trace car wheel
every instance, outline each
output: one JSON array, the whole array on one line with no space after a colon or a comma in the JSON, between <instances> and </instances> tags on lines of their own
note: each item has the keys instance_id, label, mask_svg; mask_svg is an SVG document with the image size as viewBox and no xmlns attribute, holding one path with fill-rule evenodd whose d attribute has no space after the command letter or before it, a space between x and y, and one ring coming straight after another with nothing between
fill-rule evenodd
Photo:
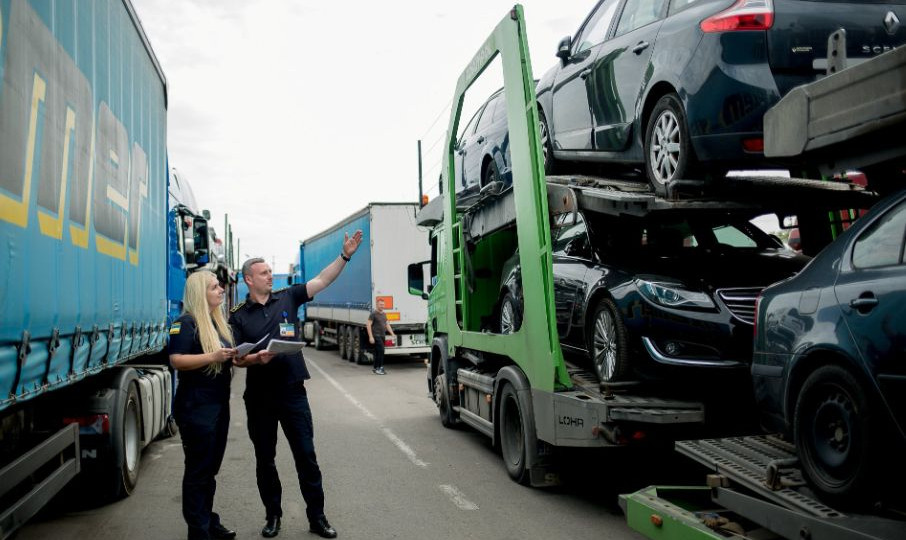
<instances>
[{"instance_id":1,"label":"car wheel","mask_svg":"<svg viewBox=\"0 0 906 540\"><path fill-rule=\"evenodd\" d=\"M840 506L852 506L874 489L871 485L880 456L875 423L870 403L859 381L847 370L839 366L827 365L818 369L807 378L799 393L794 412L794 439L806 479L819 494Z\"/></svg>"},{"instance_id":2,"label":"car wheel","mask_svg":"<svg viewBox=\"0 0 906 540\"><path fill-rule=\"evenodd\" d=\"M544 172L549 175L554 174L558 170L553 153L552 142L552 138L546 118L540 108L538 109L539 119L539 135L542 149Z\"/></svg>"},{"instance_id":3,"label":"car wheel","mask_svg":"<svg viewBox=\"0 0 906 540\"><path fill-rule=\"evenodd\" d=\"M439 411L441 422L444 427L451 429L455 427L458 422L455 411L453 409L449 394L450 391L446 375L443 370L441 366L434 380L434 399Z\"/></svg>"},{"instance_id":4,"label":"car wheel","mask_svg":"<svg viewBox=\"0 0 906 540\"><path fill-rule=\"evenodd\" d=\"M507 293L501 302L500 309L500 313L499 330L500 334L511 334L517 331L521 328L522 320L521 310L519 304L511 293Z\"/></svg>"},{"instance_id":5,"label":"car wheel","mask_svg":"<svg viewBox=\"0 0 906 540\"><path fill-rule=\"evenodd\" d=\"M652 187L658 194L666 194L666 184L672 180L684 178L689 171L694 160L693 152L682 105L676 94L668 94L660 98L653 110L646 128L645 145L645 160L647 176Z\"/></svg>"},{"instance_id":6,"label":"car wheel","mask_svg":"<svg viewBox=\"0 0 906 540\"><path fill-rule=\"evenodd\" d=\"M500 176L499 169L494 159L489 160L482 173L480 188L483 188L493 182L500 180Z\"/></svg>"},{"instance_id":7,"label":"car wheel","mask_svg":"<svg viewBox=\"0 0 906 540\"><path fill-rule=\"evenodd\" d=\"M591 341L592 360L595 372L600 382L605 383L618 381L628 372L628 353L626 341L626 330L616 305L609 299L603 299L597 307L594 313Z\"/></svg>"},{"instance_id":8,"label":"car wheel","mask_svg":"<svg viewBox=\"0 0 906 540\"><path fill-rule=\"evenodd\" d=\"M511 384L506 384L501 392L500 427L500 441L501 453L509 476L518 483L527 485L530 477L527 465L527 450L525 428L525 421L521 405L516 391Z\"/></svg>"}]
</instances>

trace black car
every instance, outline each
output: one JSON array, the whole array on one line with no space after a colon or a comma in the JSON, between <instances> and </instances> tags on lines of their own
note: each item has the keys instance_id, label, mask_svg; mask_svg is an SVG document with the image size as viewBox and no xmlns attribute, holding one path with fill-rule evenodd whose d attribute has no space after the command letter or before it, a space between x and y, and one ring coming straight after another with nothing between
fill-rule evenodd
<instances>
[{"instance_id":1,"label":"black car","mask_svg":"<svg viewBox=\"0 0 906 540\"><path fill-rule=\"evenodd\" d=\"M455 183L457 192L465 190L464 195L478 190L494 181L501 181L505 185L511 185L512 181L507 117L506 112L506 101L504 91L500 89L489 97L473 116L464 129L456 145L454 160L456 174Z\"/></svg>"},{"instance_id":2,"label":"black car","mask_svg":"<svg viewBox=\"0 0 906 540\"><path fill-rule=\"evenodd\" d=\"M721 178L729 168L754 168L763 164L763 114L794 86L813 81L826 72L829 34L843 27L846 31L846 52L850 63L882 53L906 41L906 2L890 0L600 0L574 36L563 39L556 54L561 62L545 74L537 86L542 141L548 173L562 160L643 164L649 181L656 190L675 178L694 178L697 173Z\"/></svg>"},{"instance_id":3,"label":"black car","mask_svg":"<svg viewBox=\"0 0 906 540\"><path fill-rule=\"evenodd\" d=\"M651 212L644 217L610 216L595 212L566 213L556 217L552 230L553 272L557 327L564 352L578 353L588 358L601 382L615 382L626 378L656 380L682 374L701 375L701 370L729 370L746 375L750 366L755 299L763 287L798 272L810 259L786 249L780 241L749 222L759 214L753 210L691 209L680 211ZM512 257L504 267L498 314L500 333L517 331L521 324L522 289L518 256Z\"/></svg>"},{"instance_id":4,"label":"black car","mask_svg":"<svg viewBox=\"0 0 906 540\"><path fill-rule=\"evenodd\" d=\"M803 468L811 485L827 498L839 503L872 502L879 484L897 485L889 480L896 460L902 474L902 458L906 445L906 258L906 190L879 203L819 254L799 275L764 290L758 304L752 371L756 396L765 427L793 436Z\"/></svg>"}]
</instances>

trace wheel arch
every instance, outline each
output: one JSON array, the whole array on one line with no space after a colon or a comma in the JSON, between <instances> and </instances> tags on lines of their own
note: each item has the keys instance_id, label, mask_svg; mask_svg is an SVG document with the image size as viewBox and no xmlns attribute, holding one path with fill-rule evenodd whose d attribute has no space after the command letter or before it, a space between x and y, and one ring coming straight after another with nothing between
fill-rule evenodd
<instances>
[{"instance_id":1,"label":"wheel arch","mask_svg":"<svg viewBox=\"0 0 906 540\"><path fill-rule=\"evenodd\" d=\"M444 372L448 372L448 362L449 364L448 353L447 340L446 336L442 335L434 337L432 344L430 356L430 362L428 378L428 388L431 395L434 393L434 381L442 366L444 368Z\"/></svg>"},{"instance_id":2,"label":"wheel arch","mask_svg":"<svg viewBox=\"0 0 906 540\"><path fill-rule=\"evenodd\" d=\"M838 366L849 372L862 384L867 383L864 371L860 369L856 361L840 350L822 349L815 349L797 358L793 363L788 373L783 398L783 408L784 420L788 433L792 432L793 419L797 399L805 382L811 374L821 367L832 365Z\"/></svg>"},{"instance_id":3,"label":"wheel arch","mask_svg":"<svg viewBox=\"0 0 906 540\"><path fill-rule=\"evenodd\" d=\"M646 95L636 127L637 127L638 140L644 149L644 139L651 113L659 100L664 96L672 93L680 95L672 83L665 81L659 81L652 86ZM680 101L685 109L685 102L680 96Z\"/></svg>"},{"instance_id":4,"label":"wheel arch","mask_svg":"<svg viewBox=\"0 0 906 540\"><path fill-rule=\"evenodd\" d=\"M492 444L495 448L499 448L500 442L501 396L507 383L513 386L519 398L520 404L524 411L526 422L522 429L532 438L536 437L535 433L534 413L531 400L531 385L525 373L515 365L509 365L500 369L495 378L493 405L493 422L494 426ZM527 452L527 456L534 456L534 452ZM525 466L529 467L534 464L527 462ZM531 457L527 461L532 461Z\"/></svg>"}]
</instances>

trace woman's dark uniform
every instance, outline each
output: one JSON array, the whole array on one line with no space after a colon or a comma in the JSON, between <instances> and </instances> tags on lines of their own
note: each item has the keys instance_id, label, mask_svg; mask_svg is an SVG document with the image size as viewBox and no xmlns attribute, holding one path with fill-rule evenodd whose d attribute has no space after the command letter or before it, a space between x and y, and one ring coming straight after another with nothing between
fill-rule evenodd
<instances>
[{"instance_id":1,"label":"woman's dark uniform","mask_svg":"<svg viewBox=\"0 0 906 540\"><path fill-rule=\"evenodd\" d=\"M225 452L230 416L229 404L231 373L231 363L224 362L218 374L210 374L203 368L178 371L178 385L174 402L174 415L179 428L185 455L185 468L182 487L182 506L184 518L189 528L189 540L211 538L211 529L217 529L220 522L219 516L212 511L216 485L215 477L219 470ZM191 315L184 314L170 327L169 354L195 355L204 353L194 319ZM223 343L223 347L229 347L229 343Z\"/></svg>"}]
</instances>

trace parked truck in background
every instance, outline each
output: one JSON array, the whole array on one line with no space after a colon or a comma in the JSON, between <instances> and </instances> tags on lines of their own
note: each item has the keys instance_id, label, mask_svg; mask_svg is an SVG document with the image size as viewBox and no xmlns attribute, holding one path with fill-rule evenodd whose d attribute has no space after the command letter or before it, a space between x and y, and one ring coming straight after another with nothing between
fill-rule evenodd
<instances>
[{"instance_id":1,"label":"parked truck in background","mask_svg":"<svg viewBox=\"0 0 906 540\"><path fill-rule=\"evenodd\" d=\"M167 81L129 0L108 0L85 6L71 2L13 0L0 3L0 224L2 277L0 323L0 537L6 538L76 477L81 502L127 496L138 483L142 448L160 435L170 433L172 381L166 355L168 321L178 314L187 273L210 264L208 223L184 182L167 170Z\"/></svg>"},{"instance_id":2,"label":"parked truck in background","mask_svg":"<svg viewBox=\"0 0 906 540\"><path fill-rule=\"evenodd\" d=\"M326 289L305 305L302 336L320 350L335 344L342 358L359 363L368 361L366 350L368 341L365 325L378 297L384 300L388 322L396 335L396 340L388 336L385 352L386 356L423 355L429 351L425 339L425 322L427 318L427 304L425 299L408 294L406 270L408 264L425 259L428 255L427 232L416 225L415 215L419 208L417 203L372 203L328 229L301 242L297 268L292 279L299 284L311 279L338 257L345 235L360 229L363 233L362 246L351 259L332 287Z\"/></svg>"}]
</instances>

